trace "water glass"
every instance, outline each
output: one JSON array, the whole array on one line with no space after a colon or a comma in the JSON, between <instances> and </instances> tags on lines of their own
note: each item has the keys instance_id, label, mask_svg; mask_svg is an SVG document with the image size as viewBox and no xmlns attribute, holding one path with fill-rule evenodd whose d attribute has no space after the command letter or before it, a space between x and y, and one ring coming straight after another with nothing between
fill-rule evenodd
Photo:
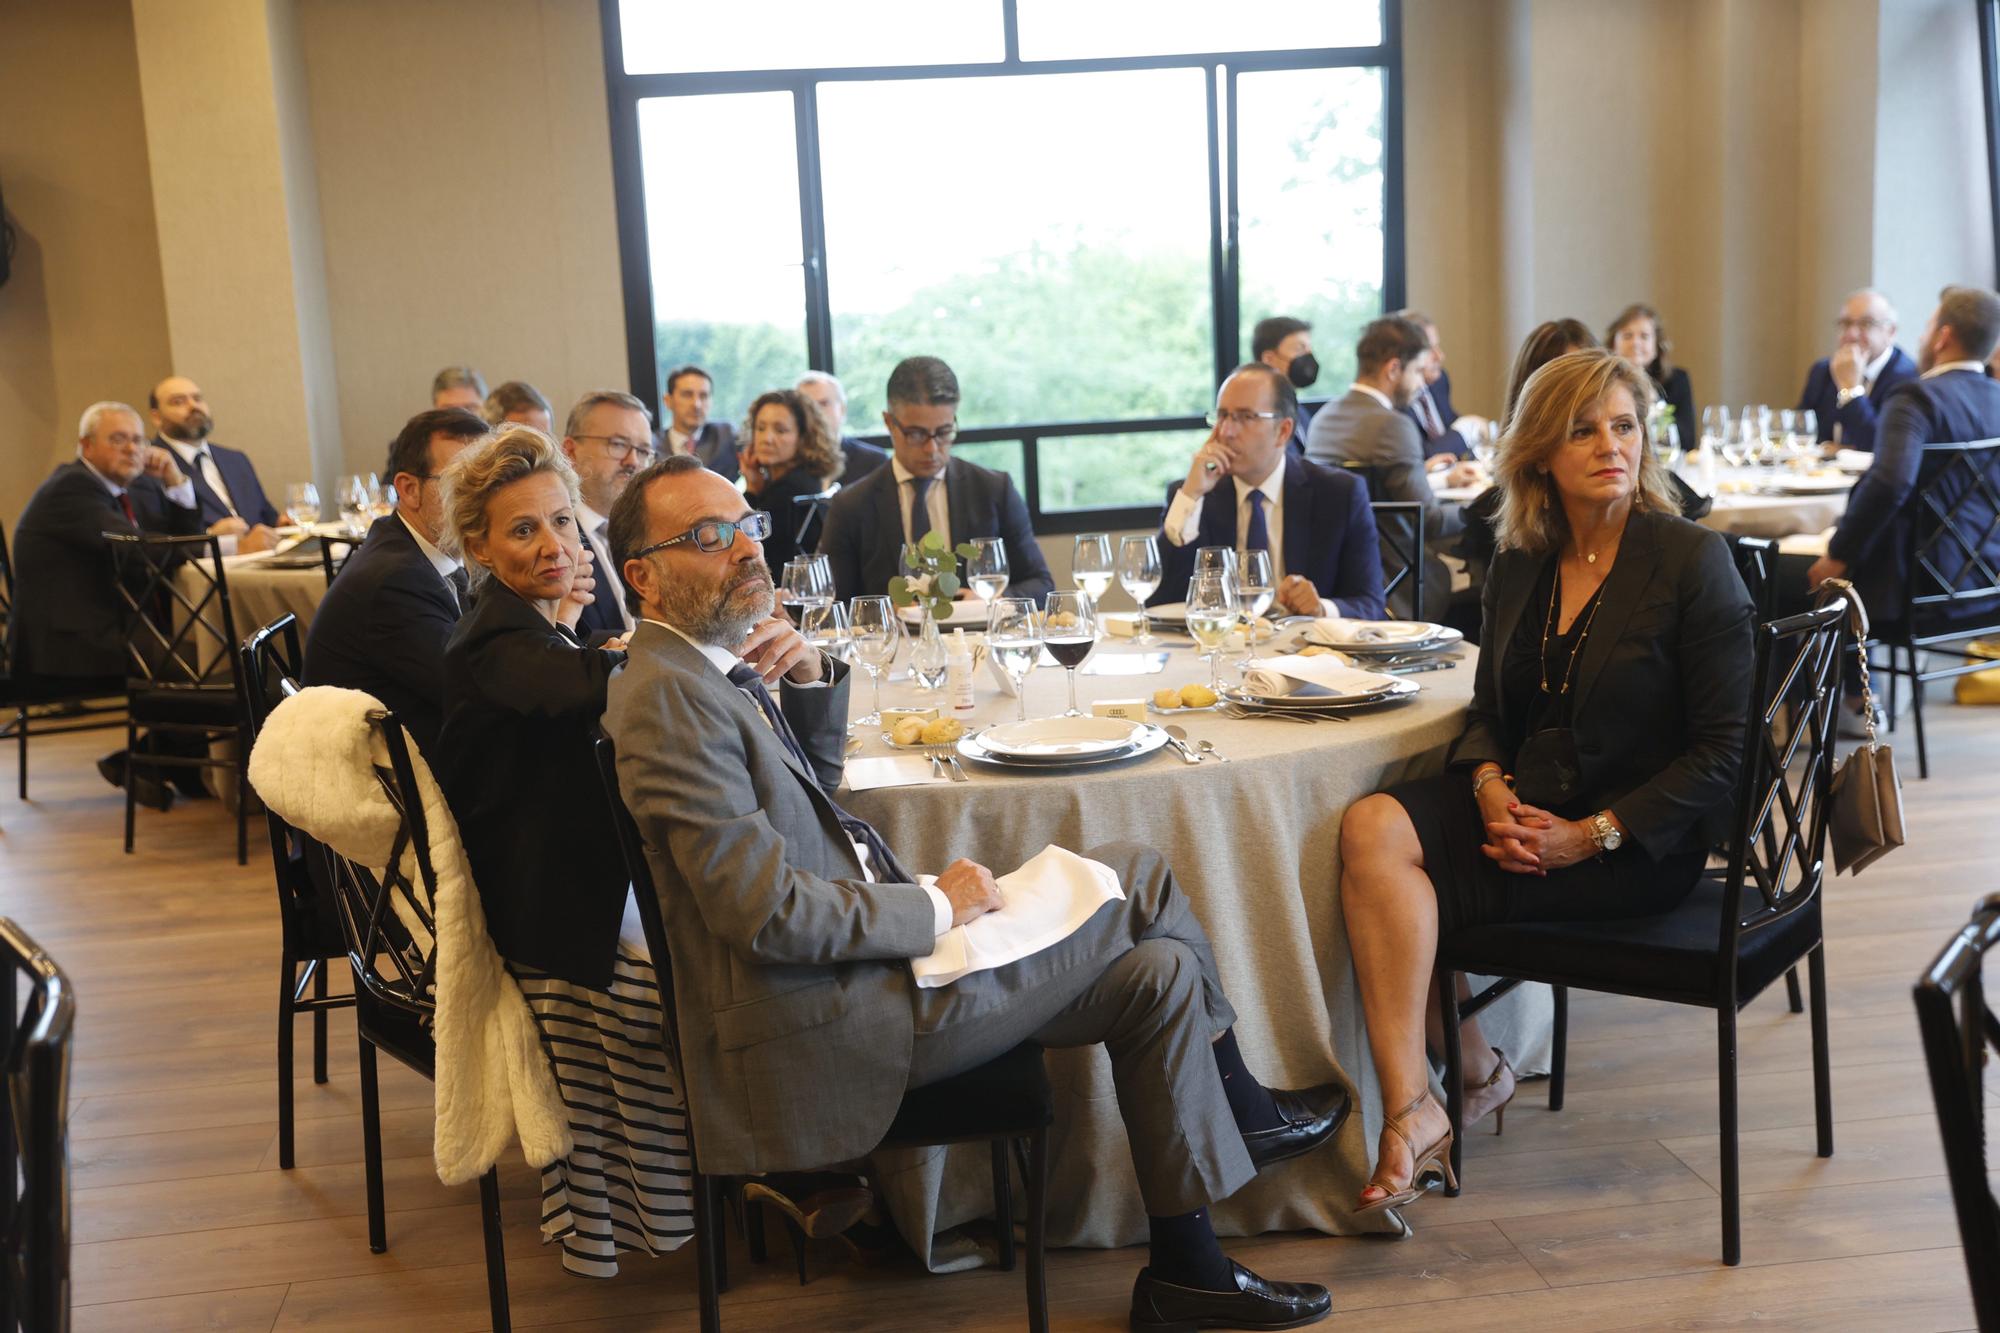
<instances>
[{"instance_id":1,"label":"water glass","mask_svg":"<svg viewBox=\"0 0 2000 1333\"><path fill-rule=\"evenodd\" d=\"M1664 468L1671 469L1677 466L1682 456L1680 431L1677 423L1669 421L1655 434L1652 443L1655 456Z\"/></svg>"},{"instance_id":2,"label":"water glass","mask_svg":"<svg viewBox=\"0 0 2000 1333\"><path fill-rule=\"evenodd\" d=\"M340 480L337 495L338 510L343 527L348 535L357 539L365 535L372 517L374 484L372 474L366 476L356 474L345 476Z\"/></svg>"},{"instance_id":3,"label":"water glass","mask_svg":"<svg viewBox=\"0 0 2000 1333\"><path fill-rule=\"evenodd\" d=\"M1119 580L1125 592L1135 600L1139 609L1138 631L1134 643L1148 645L1161 641L1150 632L1146 600L1157 591L1162 578L1161 558L1156 537L1148 534L1122 537L1118 557Z\"/></svg>"},{"instance_id":4,"label":"water glass","mask_svg":"<svg viewBox=\"0 0 2000 1333\"><path fill-rule=\"evenodd\" d=\"M891 599L886 596L856 596L849 606L849 642L854 658L870 675L872 690L872 711L849 727L880 726L880 679L894 661L902 636L901 625Z\"/></svg>"},{"instance_id":5,"label":"water glass","mask_svg":"<svg viewBox=\"0 0 2000 1333\"><path fill-rule=\"evenodd\" d=\"M1067 672L1069 706L1061 716L1072 717L1082 715L1077 703L1075 687L1076 668L1088 658L1097 643L1098 620L1094 602L1089 593L1081 591L1050 592L1043 622L1043 645L1049 653Z\"/></svg>"},{"instance_id":6,"label":"water glass","mask_svg":"<svg viewBox=\"0 0 2000 1333\"><path fill-rule=\"evenodd\" d=\"M386 517L395 511L398 499L392 478L378 478L376 473L365 474L373 490L371 497L372 515L377 518Z\"/></svg>"},{"instance_id":7,"label":"water glass","mask_svg":"<svg viewBox=\"0 0 2000 1333\"><path fill-rule=\"evenodd\" d=\"M1211 689L1220 690L1220 655L1229 633L1236 627L1239 615L1230 575L1212 570L1197 573L1191 578L1186 606L1187 625L1190 635L1195 638L1211 668Z\"/></svg>"},{"instance_id":8,"label":"water glass","mask_svg":"<svg viewBox=\"0 0 2000 1333\"><path fill-rule=\"evenodd\" d=\"M291 483L287 488L286 515L294 525L302 529L308 529L319 520L321 512L321 499L316 485L311 482Z\"/></svg>"},{"instance_id":9,"label":"water glass","mask_svg":"<svg viewBox=\"0 0 2000 1333\"><path fill-rule=\"evenodd\" d=\"M846 608L842 604L830 600L825 603L802 608L800 618L800 632L809 644L834 657L846 661L850 659L851 651L849 627Z\"/></svg>"},{"instance_id":10,"label":"water glass","mask_svg":"<svg viewBox=\"0 0 2000 1333\"><path fill-rule=\"evenodd\" d=\"M971 539L974 554L967 559L965 581L977 597L990 605L1005 589L1009 580L1009 567L1004 541L997 537Z\"/></svg>"},{"instance_id":11,"label":"water glass","mask_svg":"<svg viewBox=\"0 0 2000 1333\"><path fill-rule=\"evenodd\" d=\"M1246 622L1246 634L1254 635L1254 623L1271 605L1275 592L1272 559L1268 549L1256 548L1246 550L1233 575L1233 584L1239 611Z\"/></svg>"},{"instance_id":12,"label":"water glass","mask_svg":"<svg viewBox=\"0 0 2000 1333\"><path fill-rule=\"evenodd\" d=\"M1193 574L1214 573L1226 576L1233 572L1236 560L1234 548L1222 546L1210 546L1197 549Z\"/></svg>"},{"instance_id":13,"label":"water glass","mask_svg":"<svg viewBox=\"0 0 2000 1333\"><path fill-rule=\"evenodd\" d=\"M1809 447L1816 449L1819 445L1818 432L1819 426L1816 411L1812 409L1802 409L1797 412L1797 429L1799 434Z\"/></svg>"},{"instance_id":14,"label":"water glass","mask_svg":"<svg viewBox=\"0 0 2000 1333\"><path fill-rule=\"evenodd\" d=\"M1032 599L1003 597L993 601L989 609L987 636L988 651L1014 685L1017 698L1019 720L1026 721L1025 683L1038 661L1042 650L1042 625L1040 615Z\"/></svg>"},{"instance_id":15,"label":"water glass","mask_svg":"<svg viewBox=\"0 0 2000 1333\"><path fill-rule=\"evenodd\" d=\"M1105 533L1085 533L1075 537L1072 561L1072 580L1076 587L1088 594L1094 603L1102 600L1112 583L1114 572L1109 539Z\"/></svg>"}]
</instances>

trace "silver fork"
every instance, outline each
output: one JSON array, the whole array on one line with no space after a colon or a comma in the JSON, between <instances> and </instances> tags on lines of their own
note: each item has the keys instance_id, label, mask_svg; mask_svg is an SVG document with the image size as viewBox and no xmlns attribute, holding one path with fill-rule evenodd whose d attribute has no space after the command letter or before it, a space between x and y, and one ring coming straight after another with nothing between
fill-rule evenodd
<instances>
[{"instance_id":1,"label":"silver fork","mask_svg":"<svg viewBox=\"0 0 2000 1333\"><path fill-rule=\"evenodd\" d=\"M1264 712L1254 712L1232 704L1225 711L1227 716L1240 720L1253 720L1272 717L1287 721L1311 725L1317 723L1318 718L1304 715L1278 711Z\"/></svg>"},{"instance_id":2,"label":"silver fork","mask_svg":"<svg viewBox=\"0 0 2000 1333\"><path fill-rule=\"evenodd\" d=\"M963 770L955 752L955 747L945 746L942 750L944 760L946 764L952 781L961 783L970 781L968 777Z\"/></svg>"},{"instance_id":3,"label":"silver fork","mask_svg":"<svg viewBox=\"0 0 2000 1333\"><path fill-rule=\"evenodd\" d=\"M925 747L925 753L930 763L933 778L937 780L943 780L945 776L937 749L933 747Z\"/></svg>"}]
</instances>

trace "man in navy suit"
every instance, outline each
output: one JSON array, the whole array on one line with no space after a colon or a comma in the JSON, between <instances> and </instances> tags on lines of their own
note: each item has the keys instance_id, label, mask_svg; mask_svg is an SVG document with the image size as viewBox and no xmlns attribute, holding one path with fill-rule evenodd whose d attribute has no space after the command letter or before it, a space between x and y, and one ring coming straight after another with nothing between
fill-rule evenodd
<instances>
[{"instance_id":1,"label":"man in navy suit","mask_svg":"<svg viewBox=\"0 0 2000 1333\"><path fill-rule=\"evenodd\" d=\"M1186 479L1170 488L1162 532L1162 582L1151 603L1185 601L1197 549L1207 546L1269 550L1276 582L1275 609L1283 613L1379 619L1385 610L1377 531L1365 486L1355 475L1289 455L1289 443L1295 426L1296 400L1291 381L1269 366L1254 362L1235 371L1219 389L1213 431L1195 455Z\"/></svg>"},{"instance_id":2,"label":"man in navy suit","mask_svg":"<svg viewBox=\"0 0 2000 1333\"><path fill-rule=\"evenodd\" d=\"M560 446L576 471L581 501L576 515L582 536L592 552L595 587L592 601L583 609L574 629L579 637L593 646L628 634L635 624L609 543L609 516L617 499L634 475L653 461L651 418L642 401L629 393L606 389L587 392L570 408Z\"/></svg>"},{"instance_id":3,"label":"man in navy suit","mask_svg":"<svg viewBox=\"0 0 2000 1333\"><path fill-rule=\"evenodd\" d=\"M1436 324L1423 312L1408 308L1393 313L1396 317L1407 319L1425 332L1432 354L1423 371L1424 384L1403 412L1419 426L1427 467L1434 471L1473 456L1471 446L1473 434L1486 426L1486 419L1473 415L1456 415L1452 402L1450 382Z\"/></svg>"},{"instance_id":4,"label":"man in navy suit","mask_svg":"<svg viewBox=\"0 0 2000 1333\"><path fill-rule=\"evenodd\" d=\"M888 451L843 432L848 410L844 388L836 377L821 371L807 371L798 382L795 389L816 404L827 417L831 436L839 440L844 459L844 469L838 478L842 485L852 485L888 460Z\"/></svg>"},{"instance_id":5,"label":"man in navy suit","mask_svg":"<svg viewBox=\"0 0 2000 1333\"><path fill-rule=\"evenodd\" d=\"M392 444L389 465L397 498L396 512L375 521L364 543L346 560L315 612L305 644L303 674L307 685L330 685L364 691L395 712L422 752L434 757L441 721L444 647L464 608L467 580L459 561L441 551L437 545L443 525L442 494L437 478L452 457L487 436L490 427L478 415L461 407L423 411L409 421Z\"/></svg>"},{"instance_id":6,"label":"man in navy suit","mask_svg":"<svg viewBox=\"0 0 2000 1333\"><path fill-rule=\"evenodd\" d=\"M829 504L819 550L829 558L837 597L887 594L889 580L898 574L901 548L935 530L942 532L949 547L978 538L1002 538L1010 579L1003 595L1041 600L1054 581L1036 541L1025 504L1007 474L949 456L957 434L958 382L950 367L938 357L916 356L898 363L888 382L883 420L894 444L891 462L838 493Z\"/></svg>"},{"instance_id":7,"label":"man in navy suit","mask_svg":"<svg viewBox=\"0 0 2000 1333\"><path fill-rule=\"evenodd\" d=\"M685 364L668 372L663 402L668 425L665 442L667 454L692 454L710 469L733 481L740 476L737 441L732 425L708 420L713 398L713 379L700 367Z\"/></svg>"},{"instance_id":8,"label":"man in navy suit","mask_svg":"<svg viewBox=\"0 0 2000 1333\"><path fill-rule=\"evenodd\" d=\"M1919 378L1895 391L1883 406L1873 462L1852 491L1847 508L1823 556L1807 572L1809 588L1832 576L1851 578L1877 625L1899 622L1907 612L1908 571L1905 567L1908 525L1924 520L1911 502L1914 492L1929 485L1943 463L1921 457L1924 445L2000 438L2000 383L1986 376L1985 363L2000 344L2000 295L1982 288L1946 287L1924 330L1918 350ZM1955 531L1982 538L1978 555L1990 566L2000 565L2000 518L1985 493L1943 498L1960 503L1953 524ZM1966 575L1963 585L1978 586L1985 581L1966 553L1946 539L1935 558L1943 575ZM1991 620L1997 608L1990 602L1962 608L1967 623Z\"/></svg>"},{"instance_id":9,"label":"man in navy suit","mask_svg":"<svg viewBox=\"0 0 2000 1333\"><path fill-rule=\"evenodd\" d=\"M1918 365L1892 342L1897 328L1895 311L1881 293L1866 288L1849 295L1836 322L1838 343L1835 353L1812 364L1797 408L1816 413L1818 439L1823 442L1837 438L1842 447L1864 451L1874 451L1880 415L1893 390L1918 378Z\"/></svg>"},{"instance_id":10,"label":"man in navy suit","mask_svg":"<svg viewBox=\"0 0 2000 1333\"><path fill-rule=\"evenodd\" d=\"M190 379L172 375L156 385L149 396L155 446L166 451L193 486L203 527L223 539L224 554L247 553L269 549L274 543L278 514L265 495L249 457L241 451L212 443L209 438L214 422L200 387Z\"/></svg>"}]
</instances>

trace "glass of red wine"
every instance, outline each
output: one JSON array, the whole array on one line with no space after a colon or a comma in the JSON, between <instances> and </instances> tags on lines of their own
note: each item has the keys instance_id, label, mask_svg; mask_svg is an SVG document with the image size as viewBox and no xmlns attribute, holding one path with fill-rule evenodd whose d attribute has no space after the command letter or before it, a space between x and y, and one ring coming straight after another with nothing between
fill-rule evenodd
<instances>
[{"instance_id":1,"label":"glass of red wine","mask_svg":"<svg viewBox=\"0 0 2000 1333\"><path fill-rule=\"evenodd\" d=\"M1067 717L1083 716L1077 705L1075 682L1076 669L1089 657L1097 642L1098 620L1093 601L1086 591L1070 591L1049 593L1043 620L1043 648L1067 671L1069 707L1060 715Z\"/></svg>"}]
</instances>

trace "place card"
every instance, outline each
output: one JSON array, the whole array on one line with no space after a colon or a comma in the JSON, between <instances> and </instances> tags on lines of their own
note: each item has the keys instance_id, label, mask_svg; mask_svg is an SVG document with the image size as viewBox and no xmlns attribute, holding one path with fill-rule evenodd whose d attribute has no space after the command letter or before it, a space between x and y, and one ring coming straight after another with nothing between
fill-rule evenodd
<instances>
[{"instance_id":1,"label":"place card","mask_svg":"<svg viewBox=\"0 0 2000 1333\"><path fill-rule=\"evenodd\" d=\"M925 784L935 779L929 758L918 755L895 755L850 759L845 763L844 778L849 791L860 792L881 788Z\"/></svg>"}]
</instances>

